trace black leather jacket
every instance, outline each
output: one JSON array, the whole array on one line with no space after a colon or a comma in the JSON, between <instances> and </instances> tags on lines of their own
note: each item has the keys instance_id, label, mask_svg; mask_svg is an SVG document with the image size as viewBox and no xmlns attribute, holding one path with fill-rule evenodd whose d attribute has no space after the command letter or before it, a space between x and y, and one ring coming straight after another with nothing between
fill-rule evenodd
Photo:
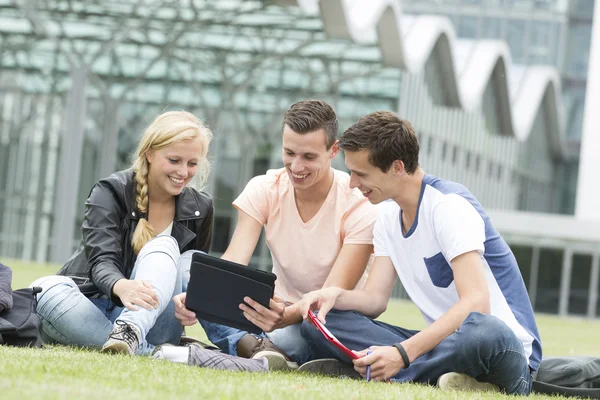
<instances>
[{"instance_id":1,"label":"black leather jacket","mask_svg":"<svg viewBox=\"0 0 600 400\"><path fill-rule=\"evenodd\" d=\"M7 310L11 308L13 304L12 291L11 285L12 281L12 270L8 267L0 263L0 312Z\"/></svg>"},{"instance_id":2,"label":"black leather jacket","mask_svg":"<svg viewBox=\"0 0 600 400\"><path fill-rule=\"evenodd\" d=\"M130 278L136 259L131 243L132 237L141 215L135 204L136 184L132 169L114 173L107 178L101 180L93 187L85 204L84 220L82 226L82 240L79 248L56 274L74 277L83 293L89 297L104 297L111 298L121 306L120 300L112 294L112 288L119 279ZM208 252L211 243L214 211L211 196L187 187L176 198L176 207L171 236L178 241L180 253L192 249Z\"/></svg>"}]
</instances>

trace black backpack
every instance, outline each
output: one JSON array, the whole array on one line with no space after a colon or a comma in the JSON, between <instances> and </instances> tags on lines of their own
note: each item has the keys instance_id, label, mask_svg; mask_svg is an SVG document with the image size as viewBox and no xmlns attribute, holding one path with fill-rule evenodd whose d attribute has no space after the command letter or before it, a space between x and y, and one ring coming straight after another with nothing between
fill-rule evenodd
<instances>
[{"instance_id":1,"label":"black backpack","mask_svg":"<svg viewBox=\"0 0 600 400\"><path fill-rule=\"evenodd\" d=\"M533 391L542 394L559 394L566 397L579 397L596 399L600 399L600 358L594 357L585 357L551 357L543 359L537 372L534 376L533 387Z\"/></svg>"},{"instance_id":2,"label":"black backpack","mask_svg":"<svg viewBox=\"0 0 600 400\"><path fill-rule=\"evenodd\" d=\"M40 330L41 322L37 312L37 305L36 294L41 292L42 289L38 287L16 290L12 292L13 304L11 308L0 312L0 344L24 347L42 347L42 342Z\"/></svg>"}]
</instances>

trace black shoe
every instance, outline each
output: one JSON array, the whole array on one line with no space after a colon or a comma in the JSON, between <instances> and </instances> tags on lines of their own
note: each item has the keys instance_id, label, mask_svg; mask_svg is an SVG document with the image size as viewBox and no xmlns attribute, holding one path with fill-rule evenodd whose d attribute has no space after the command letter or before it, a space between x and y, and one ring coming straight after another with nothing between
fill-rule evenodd
<instances>
[{"instance_id":1,"label":"black shoe","mask_svg":"<svg viewBox=\"0 0 600 400\"><path fill-rule=\"evenodd\" d=\"M363 378L352 366L344 363L336 359L330 358L325 359L319 359L307 362L301 365L298 370L300 372L304 372L334 377L362 380Z\"/></svg>"},{"instance_id":2,"label":"black shoe","mask_svg":"<svg viewBox=\"0 0 600 400\"><path fill-rule=\"evenodd\" d=\"M221 350L217 347L201 341L200 340L190 336L184 335L180 338L179 346L188 346L194 343L197 344L206 349L218 351L220 351Z\"/></svg>"},{"instance_id":3,"label":"black shoe","mask_svg":"<svg viewBox=\"0 0 600 400\"><path fill-rule=\"evenodd\" d=\"M241 338L237 345L237 353L240 357L252 359L263 358L267 358L269 362L273 367L271 370L285 370L296 369L298 368L298 364L292 360L289 356L271 342L268 338L258 337L251 334L247 334Z\"/></svg>"}]
</instances>

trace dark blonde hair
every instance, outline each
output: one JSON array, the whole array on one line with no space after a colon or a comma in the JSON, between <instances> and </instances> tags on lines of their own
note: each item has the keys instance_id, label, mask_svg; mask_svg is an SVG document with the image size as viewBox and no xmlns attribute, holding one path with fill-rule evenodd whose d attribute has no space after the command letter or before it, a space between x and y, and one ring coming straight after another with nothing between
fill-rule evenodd
<instances>
[{"instance_id":1,"label":"dark blonde hair","mask_svg":"<svg viewBox=\"0 0 600 400\"><path fill-rule=\"evenodd\" d=\"M132 167L135 173L136 187L136 206L143 215L147 213L149 200L147 179L149 170L149 165L145 154L150 150L156 150L168 147L179 142L200 139L202 144L201 160L197 174L205 181L209 174L210 164L206 158L210 142L212 138L212 132L197 118L191 113L183 111L170 111L159 115L146 130L142 136L136 152L136 158ZM133 235L132 242L134 253L138 254L142 247L156 235L150 223L143 217L139 221Z\"/></svg>"},{"instance_id":2,"label":"dark blonde hair","mask_svg":"<svg viewBox=\"0 0 600 400\"><path fill-rule=\"evenodd\" d=\"M336 141L338 130L338 120L334 109L326 102L319 100L304 100L293 104L286 112L283 121L283 126L288 125L295 133L303 134L313 132L320 129L324 129L326 136L326 147L328 151Z\"/></svg>"}]
</instances>

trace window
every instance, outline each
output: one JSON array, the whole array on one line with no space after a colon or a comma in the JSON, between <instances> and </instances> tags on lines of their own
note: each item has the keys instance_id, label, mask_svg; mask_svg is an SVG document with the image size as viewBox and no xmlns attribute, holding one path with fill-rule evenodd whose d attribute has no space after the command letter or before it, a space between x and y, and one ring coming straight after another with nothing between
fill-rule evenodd
<instances>
[{"instance_id":1,"label":"window","mask_svg":"<svg viewBox=\"0 0 600 400\"><path fill-rule=\"evenodd\" d=\"M503 27L507 20L498 18L490 17L483 17L482 35L481 36L485 38L496 39L503 39Z\"/></svg>"},{"instance_id":2,"label":"window","mask_svg":"<svg viewBox=\"0 0 600 400\"><path fill-rule=\"evenodd\" d=\"M478 38L478 28L479 18L474 17L470 16L460 16L457 28L457 36L463 38Z\"/></svg>"},{"instance_id":3,"label":"window","mask_svg":"<svg viewBox=\"0 0 600 400\"><path fill-rule=\"evenodd\" d=\"M559 40L558 39L558 35L560 28L558 24L550 22L540 21L531 21L531 35L528 53L528 59L530 63L547 63L556 65Z\"/></svg>"},{"instance_id":4,"label":"window","mask_svg":"<svg viewBox=\"0 0 600 400\"><path fill-rule=\"evenodd\" d=\"M566 65L566 71L572 78L585 78L587 75L588 64L591 39L591 23L577 23L572 25L568 32L568 41Z\"/></svg>"},{"instance_id":5,"label":"window","mask_svg":"<svg viewBox=\"0 0 600 400\"><path fill-rule=\"evenodd\" d=\"M524 20L509 20L507 26L507 37L506 39L511 50L512 58L513 63L523 63L525 58L525 42L524 38L526 37L526 26Z\"/></svg>"}]
</instances>

